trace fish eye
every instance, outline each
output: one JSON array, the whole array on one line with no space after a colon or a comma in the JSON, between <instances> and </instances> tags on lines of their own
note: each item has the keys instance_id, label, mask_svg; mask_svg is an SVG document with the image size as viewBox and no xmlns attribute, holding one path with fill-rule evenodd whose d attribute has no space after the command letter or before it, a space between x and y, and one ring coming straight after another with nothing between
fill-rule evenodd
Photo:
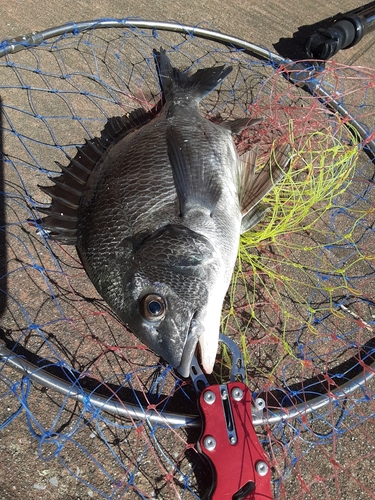
<instances>
[{"instance_id":1,"label":"fish eye","mask_svg":"<svg viewBox=\"0 0 375 500\"><path fill-rule=\"evenodd\" d=\"M147 320L152 321L157 321L163 319L165 315L166 311L166 305L165 301L163 297L157 294L150 294L143 297L140 302L140 312L143 317Z\"/></svg>"}]
</instances>

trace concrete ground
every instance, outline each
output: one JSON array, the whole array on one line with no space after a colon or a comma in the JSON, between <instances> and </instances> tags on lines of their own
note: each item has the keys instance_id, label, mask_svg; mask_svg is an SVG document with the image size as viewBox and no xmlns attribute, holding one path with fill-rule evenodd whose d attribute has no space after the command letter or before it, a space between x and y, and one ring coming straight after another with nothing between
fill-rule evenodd
<instances>
[{"instance_id":1,"label":"concrete ground","mask_svg":"<svg viewBox=\"0 0 375 500\"><path fill-rule=\"evenodd\" d=\"M306 27L340 12L348 11L359 6L360 2L355 0L282 2L277 0L264 1L214 0L203 2L196 0L171 2L166 0L144 1L105 0L97 1L82 0L50 1L13 0L12 2L2 2L0 21L0 40L48 28L70 22L106 18L136 17L153 20L173 20L190 25L194 25L204 22L221 31L269 48L291 58L303 57L299 38L292 40L293 34L298 31L303 39ZM90 489L90 480L98 473L93 463L85 463L85 456L80 465L88 484L83 486L73 477L80 472L72 466L71 474L56 461L41 463L37 456L37 449L26 425L19 424L17 419L17 424L0 432L0 500L25 499L80 499L100 498L99 494ZM374 470L373 423L368 421L349 434L346 443L337 454L328 451L329 459L349 453L353 466L350 470L350 480L344 480L339 489L343 500L374 498L371 484L375 484ZM316 494L308 494L303 482L303 474L296 473L293 484L283 498L320 499L335 499L335 484L325 484L321 458L318 446L302 463L308 465L311 473L322 486ZM337 55L336 60L344 64L368 66L373 68L375 53L375 33L369 35L358 45ZM145 498L151 498L151 490L156 498L179 498L177 491L163 489L158 493L155 476L147 473L147 467L152 468L152 453L149 466L145 466L143 488ZM115 459L105 458L107 469L119 467ZM80 457L71 457L65 457L66 463L78 464ZM90 435L87 444L95 454L94 436ZM338 473L329 476L331 482L340 481L340 469ZM140 498L133 491L125 494L122 498ZM363 488L364 480L356 481L357 474L362 478L368 474L368 480ZM197 475L197 481L209 482L202 471L202 476ZM123 454L132 460L131 447ZM198 493L204 498L204 489L197 488ZM107 492L107 498L118 498L114 491L112 496ZM37 402L34 402L33 411L37 411ZM183 498L198 498L187 494ZM193 434L190 440L195 441L197 436ZM168 450L168 443L161 442ZM140 444L133 442L134 448Z\"/></svg>"},{"instance_id":2,"label":"concrete ground","mask_svg":"<svg viewBox=\"0 0 375 500\"><path fill-rule=\"evenodd\" d=\"M218 30L272 49L283 39L289 39L299 28L319 22L341 12L346 12L356 8L362 4L353 0L326 2L322 1L293 3L289 2L267 1L246 2L239 0L232 0L224 5L220 0L212 0L203 4L195 0L190 2L178 1L172 2L159 0L151 2L147 1L125 2L119 0L95 2L91 1L39 2L17 0L3 6L0 27L1 39L64 24L71 21L96 19L107 17L114 18L137 17L153 20L175 20L181 23L193 25L204 22L209 23ZM359 45L341 53L335 58L340 62L347 64L372 65L374 40L371 34ZM293 42L286 50L291 58L299 57Z\"/></svg>"}]
</instances>

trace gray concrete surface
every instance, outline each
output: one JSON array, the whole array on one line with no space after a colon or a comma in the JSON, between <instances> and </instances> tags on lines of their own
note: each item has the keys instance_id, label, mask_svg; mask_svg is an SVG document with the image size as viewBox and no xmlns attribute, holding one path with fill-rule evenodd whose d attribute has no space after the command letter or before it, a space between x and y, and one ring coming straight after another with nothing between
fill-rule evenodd
<instances>
[{"instance_id":1,"label":"gray concrete surface","mask_svg":"<svg viewBox=\"0 0 375 500\"><path fill-rule=\"evenodd\" d=\"M172 2L165 0L132 2L118 0L112 1L108 0L97 2L88 0L59 2L55 0L38 2L27 0L15 0L3 5L0 26L1 39L2 38L39 30L73 21L110 17L116 18L135 17L154 20L176 20L181 23L194 25L204 22L209 23L218 30L270 48L282 38L289 38L300 26L309 25L327 18L339 12L345 12L357 7L362 3L351 0L326 2L321 0L315 2L301 1L303 2L259 1L249 2L242 0L232 0L224 4L219 0L211 0L203 3L196 0L186 2L181 0ZM373 36L369 36L361 45L340 53L336 60L343 63L369 65L372 61L372 52L374 44Z\"/></svg>"}]
</instances>

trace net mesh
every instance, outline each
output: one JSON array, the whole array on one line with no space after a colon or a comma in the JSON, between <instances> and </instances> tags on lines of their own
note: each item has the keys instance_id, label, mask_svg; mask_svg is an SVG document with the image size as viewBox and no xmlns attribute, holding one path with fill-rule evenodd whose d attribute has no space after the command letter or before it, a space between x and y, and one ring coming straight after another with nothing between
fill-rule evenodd
<instances>
[{"instance_id":1,"label":"net mesh","mask_svg":"<svg viewBox=\"0 0 375 500\"><path fill-rule=\"evenodd\" d=\"M299 86L292 85L272 62L262 61L236 48L187 34L128 27L103 29L99 27L82 33L77 30L31 46L15 54L0 58L0 92L2 101L3 189L1 247L1 338L12 351L34 362L37 371L46 368L71 382L71 390L83 393L81 403L38 385L5 363L0 366L0 409L2 458L9 465L0 472L3 498L14 498L14 488L26 498L72 498L204 498L214 479L209 466L195 450L200 428L184 428L165 422L154 423L145 417L152 410L163 416L172 411L196 416L196 394L189 381L182 380L118 322L88 279L74 248L53 243L38 225L40 208L48 206L49 198L38 188L60 172L56 161L66 166L84 140L99 136L108 118L125 114L137 108L152 109L161 97L152 50L165 47L175 67L193 69L231 63L234 71L201 103L202 114L218 122L245 116L263 116L265 121L239 136L237 146L240 153L257 146L259 168L268 162L279 144L290 143L291 163L284 179L267 198L270 209L258 226L241 237L239 256L223 311L223 331L241 346L246 363L247 381L254 395L266 400L265 425L255 427L270 461L275 499L374 498L371 474L375 457L375 446L371 424L375 412L372 379L358 386L345 400L331 392L360 373L372 373L375 325L373 165L365 153L367 142L373 138L375 72L371 69L348 67L329 62L317 77L321 85L367 128L367 139L360 140L356 131ZM114 415L93 406L87 394L101 392L108 400L130 402L144 409L145 418L141 421ZM272 417L280 406L308 405L320 394L333 394L328 406L287 421L272 423ZM220 349L212 381L222 382L229 360L228 354ZM26 473L26 463L32 463L32 472Z\"/></svg>"}]
</instances>

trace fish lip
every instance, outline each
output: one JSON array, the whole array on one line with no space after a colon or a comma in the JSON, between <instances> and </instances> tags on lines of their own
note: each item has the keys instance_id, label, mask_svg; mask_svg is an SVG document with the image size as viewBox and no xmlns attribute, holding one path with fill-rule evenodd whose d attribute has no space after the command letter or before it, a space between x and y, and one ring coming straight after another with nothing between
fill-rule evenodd
<instances>
[{"instance_id":1,"label":"fish lip","mask_svg":"<svg viewBox=\"0 0 375 500\"><path fill-rule=\"evenodd\" d=\"M200 323L193 317L191 322L187 339L183 351L180 364L176 369L182 377L186 378L190 376L190 369L193 357L196 351L197 345L202 331Z\"/></svg>"}]
</instances>

